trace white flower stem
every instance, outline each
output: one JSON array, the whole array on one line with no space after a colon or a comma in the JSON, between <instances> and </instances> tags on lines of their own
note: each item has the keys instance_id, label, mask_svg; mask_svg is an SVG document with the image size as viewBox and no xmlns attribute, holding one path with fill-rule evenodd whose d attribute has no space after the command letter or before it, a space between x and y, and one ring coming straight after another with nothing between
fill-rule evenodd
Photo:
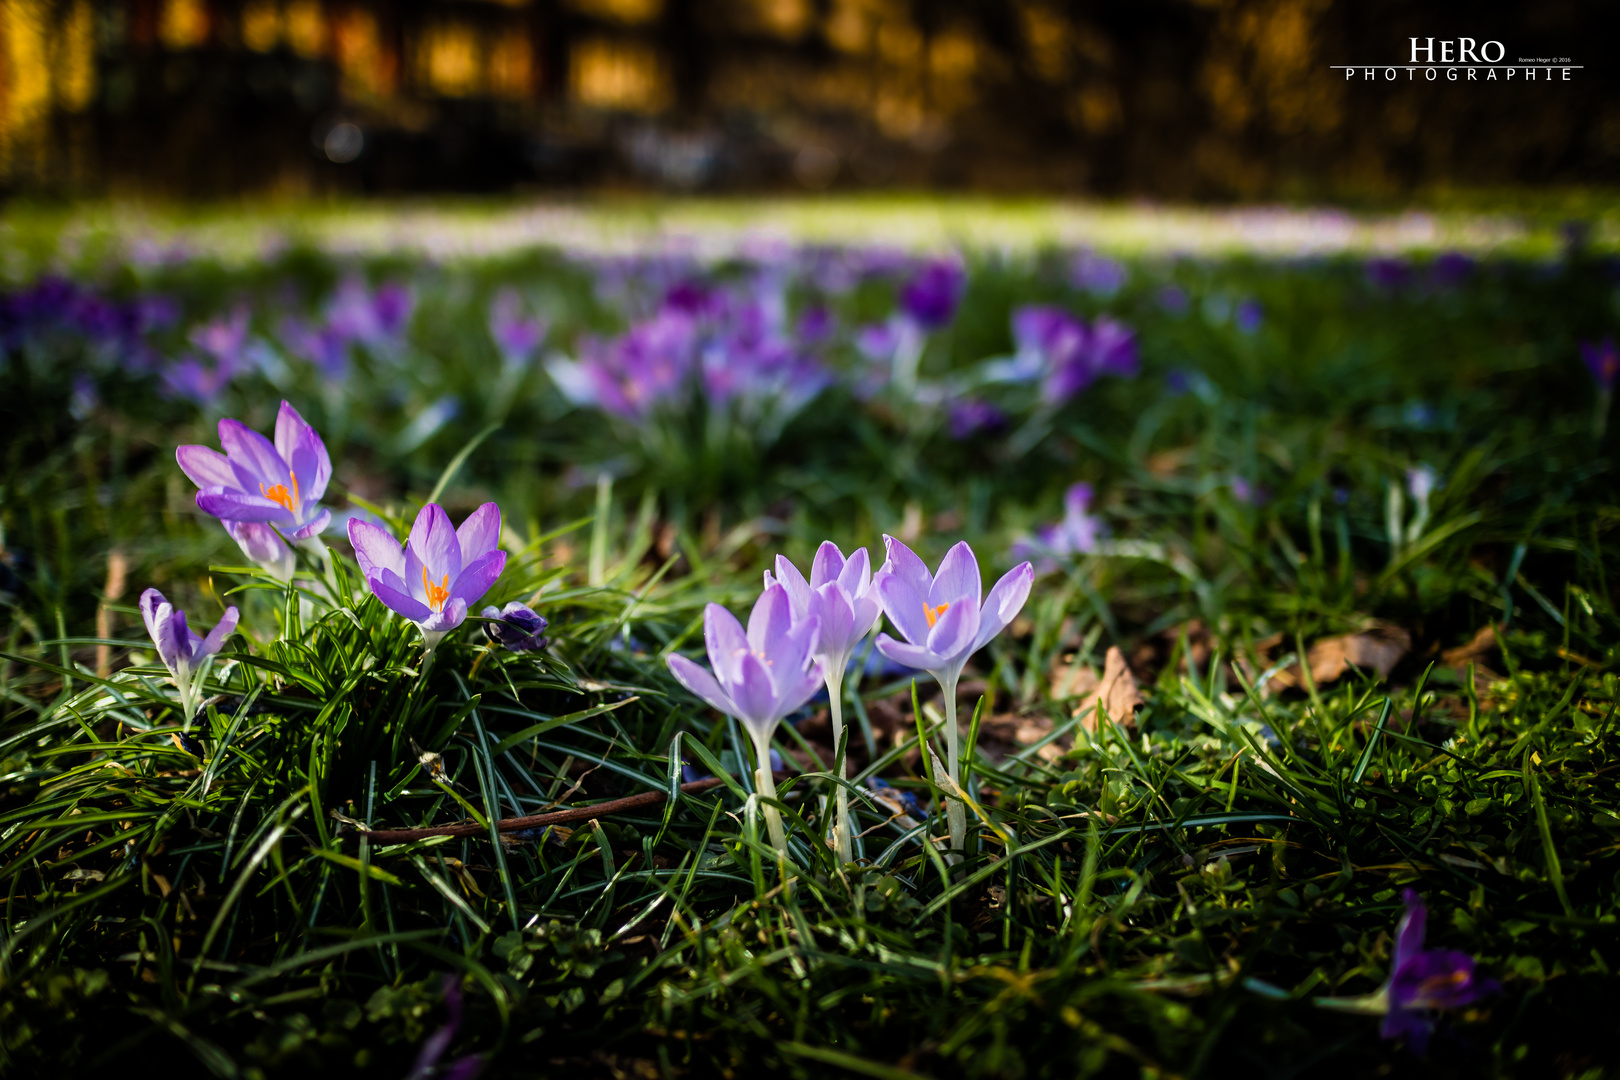
<instances>
[{"instance_id":1,"label":"white flower stem","mask_svg":"<svg viewBox=\"0 0 1620 1080\"><path fill-rule=\"evenodd\" d=\"M773 845L778 853L780 870L785 876L787 857L787 851L783 824L779 811L773 803L777 796L774 781L774 776L770 767L770 732L752 732L757 758L756 778L756 789L761 799L760 805Z\"/></svg>"},{"instance_id":2,"label":"white flower stem","mask_svg":"<svg viewBox=\"0 0 1620 1080\"><path fill-rule=\"evenodd\" d=\"M952 679L948 686L941 686L945 691L945 700L948 774L955 785L960 788L960 743L957 718L957 693L956 680ZM965 851L966 829L965 805L954 797L944 796L952 848L958 852Z\"/></svg>"},{"instance_id":3,"label":"white flower stem","mask_svg":"<svg viewBox=\"0 0 1620 1080\"><path fill-rule=\"evenodd\" d=\"M835 791L836 811L834 827L834 849L840 864L847 864L853 860L852 837L847 789L839 783ZM832 734L835 751L843 740L844 731L841 696L842 672L836 675L828 674L826 681L829 693ZM838 778L842 782L847 776L847 764L841 758L837 762L839 767Z\"/></svg>"}]
</instances>

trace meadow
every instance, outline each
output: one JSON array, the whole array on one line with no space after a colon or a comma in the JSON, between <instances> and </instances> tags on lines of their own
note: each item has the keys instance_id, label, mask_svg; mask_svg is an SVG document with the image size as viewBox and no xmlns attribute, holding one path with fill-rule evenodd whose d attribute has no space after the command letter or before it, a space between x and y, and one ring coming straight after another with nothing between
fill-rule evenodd
<instances>
[{"instance_id":1,"label":"meadow","mask_svg":"<svg viewBox=\"0 0 1620 1080\"><path fill-rule=\"evenodd\" d=\"M1620 626L1608 581L1620 508L1610 463L1620 274L1605 231L1279 215L1171 221L1011 210L983 225L858 242L842 232L620 244L640 226L558 215L502 240L501 220L323 231L191 222L188 242L76 225L47 208L13 213L2 231L0 586L5 622L0 661L0 1044L8 1073L88 1075L147 1054L174 1075L555 1076L1056 1076L1603 1076L1620 1064L1611 1034L1620 890ZM944 679L921 661L981 585L931 597L915 634L889 584L869 586L875 629L815 669L763 630L747 639L776 696L750 705L711 604L746 620L765 584L811 569L825 541L903 578L907 550L955 582L964 541L983 583L1028 587ZM463 531L452 568L429 539L429 503ZM688 672L712 663L733 715Z\"/></svg>"}]
</instances>

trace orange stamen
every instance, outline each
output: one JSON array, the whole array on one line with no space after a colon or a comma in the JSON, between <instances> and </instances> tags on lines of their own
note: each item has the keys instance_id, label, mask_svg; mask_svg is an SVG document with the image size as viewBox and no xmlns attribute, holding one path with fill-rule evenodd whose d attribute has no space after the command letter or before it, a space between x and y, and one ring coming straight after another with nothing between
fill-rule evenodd
<instances>
[{"instance_id":1,"label":"orange stamen","mask_svg":"<svg viewBox=\"0 0 1620 1080\"><path fill-rule=\"evenodd\" d=\"M290 513L297 513L297 506L300 500L300 494L296 474L290 472L291 486L290 493L287 486L279 484L271 486L261 485L261 492L264 497L283 506Z\"/></svg>"},{"instance_id":2,"label":"orange stamen","mask_svg":"<svg viewBox=\"0 0 1620 1080\"><path fill-rule=\"evenodd\" d=\"M950 602L940 604L936 607L931 607L925 603L924 608L925 617L930 628L934 627L939 617L943 615L949 607Z\"/></svg>"},{"instance_id":3,"label":"orange stamen","mask_svg":"<svg viewBox=\"0 0 1620 1080\"><path fill-rule=\"evenodd\" d=\"M430 609L436 612L441 612L449 594L448 581L448 574L444 575L440 584L435 584L430 580L426 566L422 570L423 582Z\"/></svg>"}]
</instances>

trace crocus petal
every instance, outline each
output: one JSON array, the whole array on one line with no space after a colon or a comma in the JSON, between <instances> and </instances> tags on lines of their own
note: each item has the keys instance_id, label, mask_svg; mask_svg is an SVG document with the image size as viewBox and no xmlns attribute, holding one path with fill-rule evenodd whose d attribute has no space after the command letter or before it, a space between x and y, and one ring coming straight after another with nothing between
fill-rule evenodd
<instances>
[{"instance_id":1,"label":"crocus petal","mask_svg":"<svg viewBox=\"0 0 1620 1080\"><path fill-rule=\"evenodd\" d=\"M289 534L290 538L296 541L304 540L321 534L330 523L332 515L329 509L321 508L315 515Z\"/></svg>"},{"instance_id":2,"label":"crocus petal","mask_svg":"<svg viewBox=\"0 0 1620 1080\"><path fill-rule=\"evenodd\" d=\"M386 569L403 579L405 571L405 556L400 542L382 526L350 517L348 524L348 536L365 577L370 578L379 570Z\"/></svg>"},{"instance_id":3,"label":"crocus petal","mask_svg":"<svg viewBox=\"0 0 1620 1080\"><path fill-rule=\"evenodd\" d=\"M317 502L324 494L331 476L331 462L323 442L317 432L305 422L288 402L283 399L278 415L274 445L298 480L301 501L306 504Z\"/></svg>"},{"instance_id":4,"label":"crocus petal","mask_svg":"<svg viewBox=\"0 0 1620 1080\"><path fill-rule=\"evenodd\" d=\"M166 604L158 610L157 619L159 630L156 641L160 657L172 673L180 677L183 668L189 666L193 652L192 637L184 611Z\"/></svg>"},{"instance_id":5,"label":"crocus petal","mask_svg":"<svg viewBox=\"0 0 1620 1080\"><path fill-rule=\"evenodd\" d=\"M921 644L928 640L929 626L925 615L922 597L901 576L888 572L880 572L875 579L874 585L884 612L903 637L914 643Z\"/></svg>"},{"instance_id":6,"label":"crocus petal","mask_svg":"<svg viewBox=\"0 0 1620 1080\"><path fill-rule=\"evenodd\" d=\"M367 576L367 583L373 594L388 608L410 620L419 623L428 618L432 613L428 605L402 589L386 581L380 576Z\"/></svg>"},{"instance_id":7,"label":"crocus petal","mask_svg":"<svg viewBox=\"0 0 1620 1080\"><path fill-rule=\"evenodd\" d=\"M236 487L237 475L228 458L219 452L200 445L186 445L176 448L176 460L185 475L200 488L217 487Z\"/></svg>"},{"instance_id":8,"label":"crocus petal","mask_svg":"<svg viewBox=\"0 0 1620 1080\"><path fill-rule=\"evenodd\" d=\"M287 464L270 440L237 420L226 418L219 421L219 437L226 454L232 463L249 471L259 483L267 485L291 485Z\"/></svg>"},{"instance_id":9,"label":"crocus petal","mask_svg":"<svg viewBox=\"0 0 1620 1080\"><path fill-rule=\"evenodd\" d=\"M775 562L776 573L774 583L783 587L787 594L790 604L792 616L796 620L805 617L809 608L812 588L794 564L783 556L777 555ZM767 591L774 582L767 580L765 584Z\"/></svg>"},{"instance_id":10,"label":"crocus petal","mask_svg":"<svg viewBox=\"0 0 1620 1080\"><path fill-rule=\"evenodd\" d=\"M1380 1034L1386 1039L1404 1038L1412 1052L1420 1056L1425 1053L1432 1026L1426 1018L1416 1012L1400 1009L1391 1009L1382 1022Z\"/></svg>"},{"instance_id":11,"label":"crocus petal","mask_svg":"<svg viewBox=\"0 0 1620 1080\"><path fill-rule=\"evenodd\" d=\"M468 605L481 599L499 577L504 568L507 556L505 552L497 550L488 552L463 569L459 577L453 579L450 596L461 598Z\"/></svg>"},{"instance_id":12,"label":"crocus petal","mask_svg":"<svg viewBox=\"0 0 1620 1080\"><path fill-rule=\"evenodd\" d=\"M884 539L888 558L881 569L897 576L913 589L920 603L931 595L932 577L923 561L903 543L885 534Z\"/></svg>"},{"instance_id":13,"label":"crocus petal","mask_svg":"<svg viewBox=\"0 0 1620 1080\"><path fill-rule=\"evenodd\" d=\"M765 654L769 660L769 669L779 694L784 688L794 684L796 677L804 671L809 664L812 653L816 650L820 632L820 621L813 615L801 621L794 623L787 633L771 652Z\"/></svg>"},{"instance_id":14,"label":"crocus petal","mask_svg":"<svg viewBox=\"0 0 1620 1080\"><path fill-rule=\"evenodd\" d=\"M669 655L666 661L672 673L681 684L713 708L728 715L737 715L736 707L719 683L709 671L688 658L678 655Z\"/></svg>"},{"instance_id":15,"label":"crocus petal","mask_svg":"<svg viewBox=\"0 0 1620 1080\"><path fill-rule=\"evenodd\" d=\"M1034 578L1033 566L1026 561L1004 575L992 589L982 609L978 628L973 647L974 652L990 641L1016 617L1028 599Z\"/></svg>"},{"instance_id":16,"label":"crocus petal","mask_svg":"<svg viewBox=\"0 0 1620 1080\"><path fill-rule=\"evenodd\" d=\"M408 551L427 569L430 578L436 582L446 575L454 582L462 568L461 545L447 515L439 504L429 503L420 510L414 522L407 544ZM408 558L407 567L412 571L407 580L417 575Z\"/></svg>"},{"instance_id":17,"label":"crocus petal","mask_svg":"<svg viewBox=\"0 0 1620 1080\"><path fill-rule=\"evenodd\" d=\"M463 562L470 563L495 550L498 544L501 527L501 517L499 507L493 501L482 505L466 518L456 532Z\"/></svg>"},{"instance_id":18,"label":"crocus petal","mask_svg":"<svg viewBox=\"0 0 1620 1080\"><path fill-rule=\"evenodd\" d=\"M982 595L980 574L976 558L969 545L963 541L953 546L943 559L933 580L927 603L936 607L943 603L955 605L960 602L970 601L976 609L980 604Z\"/></svg>"},{"instance_id":19,"label":"crocus petal","mask_svg":"<svg viewBox=\"0 0 1620 1080\"><path fill-rule=\"evenodd\" d=\"M435 612L430 610L426 618L415 620L424 631L436 634L444 634L458 626L465 620L467 612L467 602L459 597L453 597L445 602L442 610Z\"/></svg>"},{"instance_id":20,"label":"crocus petal","mask_svg":"<svg viewBox=\"0 0 1620 1080\"><path fill-rule=\"evenodd\" d=\"M294 519L284 506L261 496L227 488L214 487L200 491L196 497L197 506L210 515L224 519L252 522L261 522L291 525Z\"/></svg>"},{"instance_id":21,"label":"crocus petal","mask_svg":"<svg viewBox=\"0 0 1620 1080\"><path fill-rule=\"evenodd\" d=\"M832 541L823 541L818 549L813 562L810 583L812 588L817 589L829 582L839 580L841 573L845 566L846 561L842 553Z\"/></svg>"},{"instance_id":22,"label":"crocus petal","mask_svg":"<svg viewBox=\"0 0 1620 1080\"><path fill-rule=\"evenodd\" d=\"M898 664L919 670L929 671L943 665L942 659L928 650L925 646L921 646L904 643L885 633L880 633L875 640L876 649L885 657Z\"/></svg>"},{"instance_id":23,"label":"crocus petal","mask_svg":"<svg viewBox=\"0 0 1620 1080\"><path fill-rule=\"evenodd\" d=\"M819 635L815 650L817 655L842 661L865 633L857 628L854 610L847 593L835 579L816 589L812 610L819 623Z\"/></svg>"},{"instance_id":24,"label":"crocus petal","mask_svg":"<svg viewBox=\"0 0 1620 1080\"><path fill-rule=\"evenodd\" d=\"M155 588L147 588L140 596L139 607L148 633L156 643L159 633L159 611L169 603L161 592Z\"/></svg>"},{"instance_id":25,"label":"crocus petal","mask_svg":"<svg viewBox=\"0 0 1620 1080\"><path fill-rule=\"evenodd\" d=\"M857 597L853 604L855 630L851 632L859 639L870 633L882 616L882 605L872 589Z\"/></svg>"},{"instance_id":26,"label":"crocus petal","mask_svg":"<svg viewBox=\"0 0 1620 1080\"><path fill-rule=\"evenodd\" d=\"M1426 928L1426 906L1416 890L1406 889L1402 897L1407 908L1397 929L1393 959L1393 967L1396 973L1409 962L1421 955Z\"/></svg>"},{"instance_id":27,"label":"crocus petal","mask_svg":"<svg viewBox=\"0 0 1620 1080\"><path fill-rule=\"evenodd\" d=\"M800 709L818 692L823 688L825 681L823 665L817 663L795 678L786 681L778 687L777 711L782 716L786 716Z\"/></svg>"},{"instance_id":28,"label":"crocus petal","mask_svg":"<svg viewBox=\"0 0 1620 1080\"><path fill-rule=\"evenodd\" d=\"M230 635L235 632L239 619L238 607L229 606L219 622L202 641L193 656L193 662L198 663L205 657L216 654Z\"/></svg>"},{"instance_id":29,"label":"crocus petal","mask_svg":"<svg viewBox=\"0 0 1620 1080\"><path fill-rule=\"evenodd\" d=\"M856 549L844 563L837 576L837 580L850 597L860 597L869 587L871 575L869 554L863 546Z\"/></svg>"},{"instance_id":30,"label":"crocus petal","mask_svg":"<svg viewBox=\"0 0 1620 1080\"><path fill-rule=\"evenodd\" d=\"M730 696L736 707L736 717L755 731L768 730L779 720L776 689L769 670L759 658L750 653L740 657L738 681L730 688Z\"/></svg>"},{"instance_id":31,"label":"crocus petal","mask_svg":"<svg viewBox=\"0 0 1620 1080\"><path fill-rule=\"evenodd\" d=\"M715 674L724 686L734 685L738 679L740 658L749 652L748 640L740 623L731 612L718 604L710 603L705 608L704 624L707 653Z\"/></svg>"},{"instance_id":32,"label":"crocus petal","mask_svg":"<svg viewBox=\"0 0 1620 1080\"><path fill-rule=\"evenodd\" d=\"M948 659L964 659L971 653L974 640L979 627L980 613L976 605L965 600L950 605L939 617L930 629L926 642L927 648L938 656Z\"/></svg>"},{"instance_id":33,"label":"crocus petal","mask_svg":"<svg viewBox=\"0 0 1620 1080\"><path fill-rule=\"evenodd\" d=\"M793 623L793 610L786 590L780 584L764 591L756 601L751 612L747 630L747 640L752 651L768 656L775 655Z\"/></svg>"}]
</instances>

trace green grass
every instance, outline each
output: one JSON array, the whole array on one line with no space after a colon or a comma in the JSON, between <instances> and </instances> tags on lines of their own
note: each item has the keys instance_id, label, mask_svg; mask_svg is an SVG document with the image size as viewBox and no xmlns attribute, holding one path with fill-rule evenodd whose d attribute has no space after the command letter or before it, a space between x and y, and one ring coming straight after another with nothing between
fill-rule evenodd
<instances>
[{"instance_id":1,"label":"green grass","mask_svg":"<svg viewBox=\"0 0 1620 1080\"><path fill-rule=\"evenodd\" d=\"M302 596L248 570L173 464L176 443L211 442L210 420L136 382L104 386L102 408L79 421L67 409L72 350L11 356L4 372L4 542L21 586L8 600L0 731L0 1041L9 1073L97 1073L145 1058L178 1075L403 1074L442 1016L445 973L461 980L468 1012L447 1055L487 1054L494 1075L1221 1076L1599 1076L1620 1065L1611 1036L1620 838L1619 624L1609 583L1620 573L1611 435L1593 436L1593 393L1573 346L1613 328L1613 286L1603 263L1495 263L1461 289L1391 297L1367 286L1354 262L1144 262L1108 310L1139 327L1144 375L1094 386L1021 455L1000 438L959 446L925 416L887 416L834 396L728 473L676 468L559 400L537 373L511 396L492 395L481 305L494 282L519 281L566 340L616 323L575 266L544 252L438 267L397 256L370 268L412 280L421 302L407 365L362 364L343 397L326 396L307 371L280 387L249 378L224 408L264 429L284 393L328 436L340 491L363 496L406 521L475 433L499 423L444 487L454 518L490 496L504 507L513 558L490 602L538 595L554 645L536 660L489 650L468 623L424 665L414 631L368 597L345 556L321 599L306 565ZM1014 536L1059 514L1063 487L1090 479L1118 546L1041 577L1021 620L975 659L962 716L985 697L970 783L982 812L970 855L954 869L860 793L863 864L839 869L823 843L835 748L812 725L777 740L803 771L782 788L797 886L784 890L741 791L749 788L743 737L673 683L662 657L701 649L700 611L711 599L744 611L775 552L805 564L821 538L871 547L910 520L930 563L964 536L999 574ZM1379 988L1407 886L1428 898L1430 945L1469 951L1502 992L1443 1017L1427 1060L1379 1038L1377 1020L1316 1005ZM226 602L243 608L243 630L214 671L199 760L174 742L180 716L131 603L151 583L208 626ZM721 788L506 846L478 836L373 846L350 823L394 829L505 817L672 787L683 756L729 777ZM146 273L142 285L181 296L192 319L241 297L307 307L344 269L326 254L301 249L237 269L204 261ZM937 372L1005 351L1010 305L1069 296L1045 256L977 260L964 313L924 361ZM916 743L943 723L932 685L868 678L857 688L879 755L856 724L850 763L930 799ZM1133 727L1089 735L1050 684L1055 667L1101 662L1112 644L1130 656L1146 699ZM1377 622L1401 627L1412 646L1391 672L1283 687L1289 656ZM1392 542L1389 491L1420 463L1441 479L1423 532ZM398 437L423 405L448 394L460 416L405 450ZM1252 294L1267 311L1254 336L1201 313ZM1074 745L1049 756L1004 736L1043 717ZM1494 623L1501 647L1458 669L1443 656ZM1196 313L1172 318L1153 299L1166 278L1190 290ZM130 565L121 599L104 596L112 549ZM1166 393L1175 369L1202 372L1196 392ZM861 291L844 302L870 317L887 299ZM1266 489L1258 504L1233 496L1234 475ZM443 754L442 779L422 767L416 746Z\"/></svg>"}]
</instances>

